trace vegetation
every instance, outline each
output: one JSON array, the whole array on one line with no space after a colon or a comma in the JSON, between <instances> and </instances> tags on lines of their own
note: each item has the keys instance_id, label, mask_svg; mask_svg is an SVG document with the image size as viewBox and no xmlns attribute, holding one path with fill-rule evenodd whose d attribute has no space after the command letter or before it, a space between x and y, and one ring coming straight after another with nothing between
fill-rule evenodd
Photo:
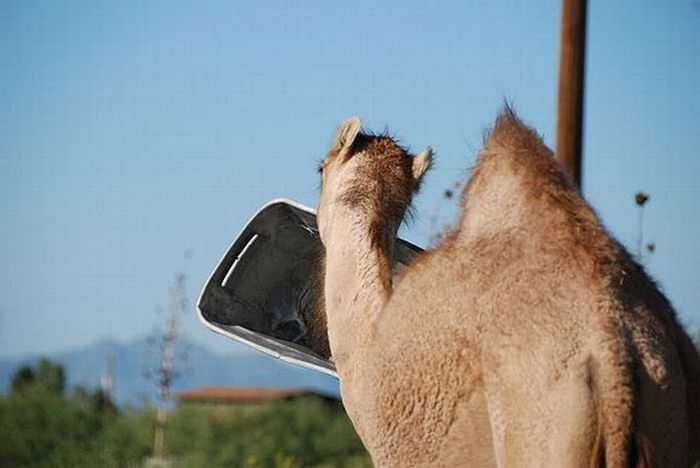
<instances>
[{"instance_id":1,"label":"vegetation","mask_svg":"<svg viewBox=\"0 0 700 468\"><path fill-rule=\"evenodd\" d=\"M340 405L330 405L315 397L309 396L290 401L279 401L262 404L253 410L244 407L224 412L215 412L203 407L184 408L177 412L169 425L166 438L167 452L178 461L178 466L196 467L200 466L299 467L317 466L330 467L336 466L349 467L371 466L362 446Z\"/></svg>"},{"instance_id":2,"label":"vegetation","mask_svg":"<svg viewBox=\"0 0 700 468\"><path fill-rule=\"evenodd\" d=\"M68 395L65 391L65 375L62 366L43 359L36 367L24 366L15 373L10 394L0 399L0 466L26 467L141 466L151 454L155 413L153 408L129 408L120 412L104 392L76 388ZM185 406L172 412L165 438L165 452L175 467L223 466L292 468L297 467L371 467L370 461L341 406L312 396L287 401L276 401L254 406L227 407Z\"/></svg>"},{"instance_id":3,"label":"vegetation","mask_svg":"<svg viewBox=\"0 0 700 468\"><path fill-rule=\"evenodd\" d=\"M180 319L187 307L188 303L186 292L186 276L184 265L182 271L177 273L169 291L170 300L166 325L166 329L161 336L153 338L153 343L158 343L159 364L154 373L150 376L154 381L158 389L158 402L156 408L153 449L153 461L164 460L165 446L165 433L168 417L167 404L171 396L171 386L173 381L177 376L174 366L176 358L176 347L179 335L179 325ZM191 258L192 252L188 250L183 256L184 264Z\"/></svg>"},{"instance_id":4,"label":"vegetation","mask_svg":"<svg viewBox=\"0 0 700 468\"><path fill-rule=\"evenodd\" d=\"M645 247L646 253L650 255L655 252L656 246L654 242L644 243L644 230L643 226L644 218L644 207L650 199L649 195L640 191L635 194L635 202L638 208L638 220L637 237L635 253L635 257L638 262L642 262L645 260L644 255L643 247Z\"/></svg>"}]
</instances>

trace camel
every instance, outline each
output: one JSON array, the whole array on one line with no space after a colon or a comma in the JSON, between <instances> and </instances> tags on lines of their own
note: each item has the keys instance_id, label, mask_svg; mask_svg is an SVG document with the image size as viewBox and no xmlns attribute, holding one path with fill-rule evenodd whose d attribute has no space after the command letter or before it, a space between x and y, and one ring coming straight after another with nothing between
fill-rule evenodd
<instances>
[{"instance_id":1,"label":"camel","mask_svg":"<svg viewBox=\"0 0 700 468\"><path fill-rule=\"evenodd\" d=\"M321 167L322 185L317 223L323 247L321 299L330 349L339 374L342 399L351 420L376 466L688 466L700 458L700 357L676 318L673 308L639 264L607 232L536 133L525 125L507 105L488 134L464 193L461 218L439 246L419 256L392 282L391 257L395 235L433 157L430 147L413 157L387 136L364 134L358 117L343 122Z\"/></svg>"}]
</instances>

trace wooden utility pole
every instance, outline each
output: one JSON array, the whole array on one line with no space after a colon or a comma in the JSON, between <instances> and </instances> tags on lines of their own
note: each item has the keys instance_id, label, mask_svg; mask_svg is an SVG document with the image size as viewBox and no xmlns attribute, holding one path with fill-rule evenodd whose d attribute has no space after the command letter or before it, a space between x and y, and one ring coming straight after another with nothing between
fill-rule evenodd
<instances>
[{"instance_id":1,"label":"wooden utility pole","mask_svg":"<svg viewBox=\"0 0 700 468\"><path fill-rule=\"evenodd\" d=\"M583 123L585 50L586 34L587 0L562 0L562 9L559 72L557 126L556 152L564 168L580 189L582 178L581 174Z\"/></svg>"}]
</instances>

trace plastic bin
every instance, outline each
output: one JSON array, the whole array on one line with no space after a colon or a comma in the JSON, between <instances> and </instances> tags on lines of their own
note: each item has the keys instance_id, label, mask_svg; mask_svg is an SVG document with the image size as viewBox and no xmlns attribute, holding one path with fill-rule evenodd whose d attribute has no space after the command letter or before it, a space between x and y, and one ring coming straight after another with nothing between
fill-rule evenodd
<instances>
[{"instance_id":1,"label":"plastic bin","mask_svg":"<svg viewBox=\"0 0 700 468\"><path fill-rule=\"evenodd\" d=\"M323 357L310 338L310 323L316 302L314 288L321 245L317 230L315 210L290 200L277 198L264 205L244 227L216 267L204 287L197 303L199 318L211 330L285 361L335 376L337 375L332 359ZM394 258L394 271L397 275L421 248L401 239L397 239Z\"/></svg>"}]
</instances>

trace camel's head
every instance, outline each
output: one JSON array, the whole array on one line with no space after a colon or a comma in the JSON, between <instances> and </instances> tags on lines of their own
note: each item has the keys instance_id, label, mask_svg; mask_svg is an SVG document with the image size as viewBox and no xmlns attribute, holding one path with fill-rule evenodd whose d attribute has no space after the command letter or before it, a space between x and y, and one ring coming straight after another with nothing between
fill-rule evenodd
<instances>
[{"instance_id":1,"label":"camel's head","mask_svg":"<svg viewBox=\"0 0 700 468\"><path fill-rule=\"evenodd\" d=\"M326 245L335 225L347 227L348 215L352 215L352 222L366 223L373 241L383 245L392 241L413 195L418 189L425 171L430 167L433 151L430 147L413 157L388 136L378 136L361 133L361 120L353 116L341 123L326 159L321 163L322 187L318 213L318 222L322 242Z\"/></svg>"}]
</instances>

